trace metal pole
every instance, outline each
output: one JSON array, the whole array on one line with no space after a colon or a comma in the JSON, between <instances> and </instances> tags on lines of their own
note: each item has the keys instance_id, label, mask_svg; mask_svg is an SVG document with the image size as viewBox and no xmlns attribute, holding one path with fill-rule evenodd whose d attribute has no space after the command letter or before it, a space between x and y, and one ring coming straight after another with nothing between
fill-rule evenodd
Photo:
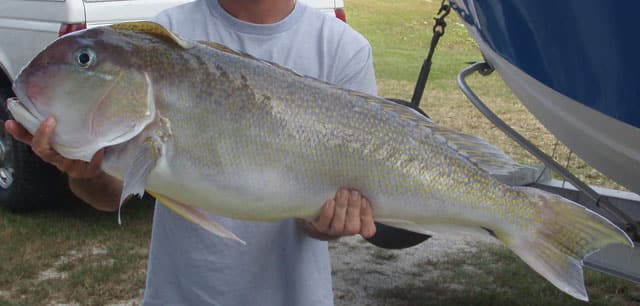
<instances>
[{"instance_id":1,"label":"metal pole","mask_svg":"<svg viewBox=\"0 0 640 306\"><path fill-rule=\"evenodd\" d=\"M482 75L487 75L493 72L493 68L485 62L475 63L461 71L457 77L457 82L460 88L467 97L479 111L497 127L537 158L554 171L560 175L593 200L596 204L596 206L605 210L623 222L624 226L624 230L628 232L634 241L640 241L640 234L638 231L638 225L634 220L619 209L611 204L605 197L602 197L588 185L575 176L568 170L562 166L513 129L488 108L471 89L466 82L465 78L475 72L479 72Z\"/></svg>"}]
</instances>

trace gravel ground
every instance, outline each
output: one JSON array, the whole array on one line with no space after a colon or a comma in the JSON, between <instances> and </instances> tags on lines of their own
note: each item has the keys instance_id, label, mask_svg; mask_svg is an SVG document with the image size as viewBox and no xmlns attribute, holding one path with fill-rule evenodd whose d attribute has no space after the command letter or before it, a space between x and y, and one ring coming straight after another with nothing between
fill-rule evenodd
<instances>
[{"instance_id":1,"label":"gravel ground","mask_svg":"<svg viewBox=\"0 0 640 306\"><path fill-rule=\"evenodd\" d=\"M459 233L435 236L421 244L407 249L399 250L388 250L379 248L367 242L358 236L344 238L330 243L333 280L334 299L337 306L358 305L386 305L390 302L388 298L383 299L379 298L381 292L388 291L397 287L408 287L415 286L426 280L432 280L438 277L438 271L423 265L419 270L415 268L422 263L441 261L454 254L458 256L462 254L476 252L478 244L498 244L497 240L488 237ZM400 297L392 304L416 304L420 301L406 301Z\"/></svg>"}]
</instances>

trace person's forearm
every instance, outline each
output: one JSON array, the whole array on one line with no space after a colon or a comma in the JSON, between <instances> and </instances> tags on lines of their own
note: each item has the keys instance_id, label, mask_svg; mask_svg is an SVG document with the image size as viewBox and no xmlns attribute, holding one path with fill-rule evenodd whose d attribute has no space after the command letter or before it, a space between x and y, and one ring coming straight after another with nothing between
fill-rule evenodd
<instances>
[{"instance_id":1,"label":"person's forearm","mask_svg":"<svg viewBox=\"0 0 640 306\"><path fill-rule=\"evenodd\" d=\"M69 186L71 190L76 196L96 209L103 211L114 211L118 209L120 197L122 190L122 182L119 180L103 172L92 178L69 178Z\"/></svg>"}]
</instances>

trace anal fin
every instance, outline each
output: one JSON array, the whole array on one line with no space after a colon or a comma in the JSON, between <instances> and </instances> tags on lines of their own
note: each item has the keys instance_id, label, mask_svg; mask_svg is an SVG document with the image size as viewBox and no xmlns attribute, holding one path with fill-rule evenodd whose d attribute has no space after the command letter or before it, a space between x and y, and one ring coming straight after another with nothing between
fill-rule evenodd
<instances>
[{"instance_id":1,"label":"anal fin","mask_svg":"<svg viewBox=\"0 0 640 306\"><path fill-rule=\"evenodd\" d=\"M150 192L156 199L169 208L184 218L194 223L199 225L208 231L219 236L235 240L246 245L246 243L230 231L225 228L206 216L202 211L174 200L162 195Z\"/></svg>"}]
</instances>

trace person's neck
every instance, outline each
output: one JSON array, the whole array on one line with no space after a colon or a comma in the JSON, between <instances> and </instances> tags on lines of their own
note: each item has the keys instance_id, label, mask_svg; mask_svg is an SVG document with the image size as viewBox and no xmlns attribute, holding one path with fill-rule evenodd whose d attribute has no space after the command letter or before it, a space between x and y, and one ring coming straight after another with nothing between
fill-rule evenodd
<instances>
[{"instance_id":1,"label":"person's neck","mask_svg":"<svg viewBox=\"0 0 640 306\"><path fill-rule=\"evenodd\" d=\"M291 13L295 6L295 0L218 0L221 7L231 15L238 19L248 22L258 24L268 24L275 23L285 18Z\"/></svg>"}]
</instances>

